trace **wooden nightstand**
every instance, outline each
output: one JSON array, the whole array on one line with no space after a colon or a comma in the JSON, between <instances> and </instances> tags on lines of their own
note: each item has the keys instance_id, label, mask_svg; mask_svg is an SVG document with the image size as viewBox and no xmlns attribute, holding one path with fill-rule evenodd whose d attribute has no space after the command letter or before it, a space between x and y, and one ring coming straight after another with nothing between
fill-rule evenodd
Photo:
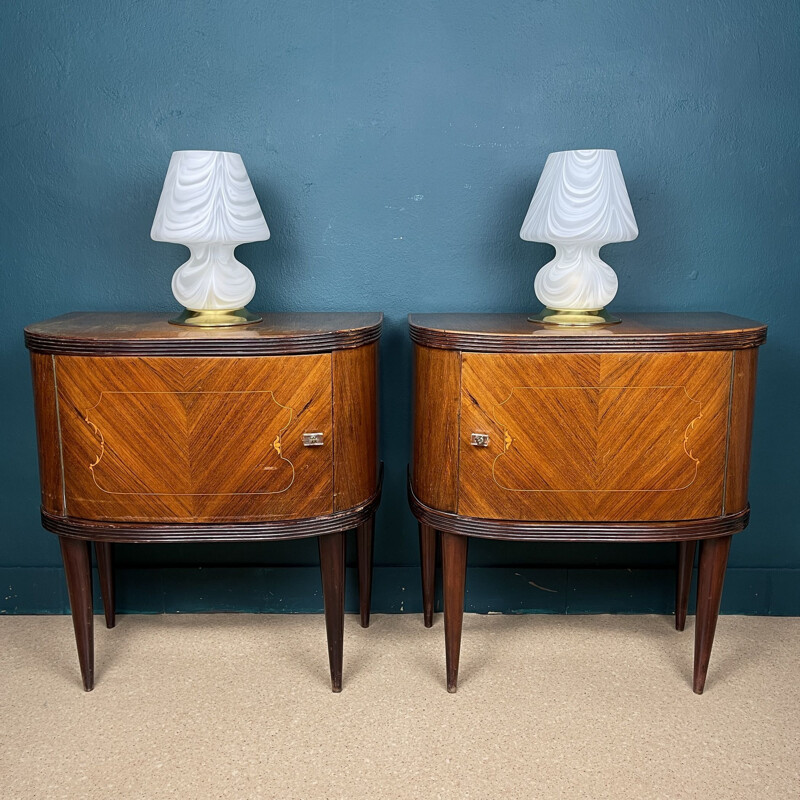
<instances>
[{"instance_id":1,"label":"wooden nightstand","mask_svg":"<svg viewBox=\"0 0 800 800\"><path fill-rule=\"evenodd\" d=\"M137 313L72 313L25 329L25 342L31 353L39 450L43 526L60 537L84 688L93 689L93 633L90 544L95 541L107 626L115 625L111 546L113 542L229 542L318 537L332 687L341 690L345 569L345 530L357 528L361 624L368 626L375 510L380 498L380 471L377 453L377 368L381 313L265 314L262 324L232 328L201 329L168 325L168 315Z\"/></svg>"},{"instance_id":2,"label":"wooden nightstand","mask_svg":"<svg viewBox=\"0 0 800 800\"><path fill-rule=\"evenodd\" d=\"M717 313L626 314L621 324L596 328L558 328L533 324L521 315L459 314L416 314L409 317L415 367L413 459L409 489L410 505L420 524L425 625L432 625L436 539L441 532L448 691L456 691L461 636L468 540L470 536L511 540L590 542L677 541L676 628L684 628L696 541L700 543L693 689L703 692L732 534L745 528L748 521L747 485L758 348L767 338L764 324Z\"/></svg>"}]
</instances>

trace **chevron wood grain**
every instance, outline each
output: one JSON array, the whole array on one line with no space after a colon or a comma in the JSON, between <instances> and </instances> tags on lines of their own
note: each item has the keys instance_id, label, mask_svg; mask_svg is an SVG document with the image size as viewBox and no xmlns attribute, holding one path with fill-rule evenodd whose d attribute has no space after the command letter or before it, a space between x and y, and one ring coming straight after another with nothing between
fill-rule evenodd
<instances>
[{"instance_id":1,"label":"chevron wood grain","mask_svg":"<svg viewBox=\"0 0 800 800\"><path fill-rule=\"evenodd\" d=\"M71 356L55 357L63 451L67 513L72 517L126 521L208 521L311 517L333 512L331 354L255 358L203 358L119 357L112 359ZM323 447L303 447L303 432L323 433Z\"/></svg>"},{"instance_id":2,"label":"chevron wood grain","mask_svg":"<svg viewBox=\"0 0 800 800\"><path fill-rule=\"evenodd\" d=\"M458 514L484 518L550 520L670 520L719 516L722 512L725 458L732 353L701 352L697 353L491 354L463 353L462 362L459 492ZM489 447L472 447L469 437L476 431L490 434Z\"/></svg>"},{"instance_id":3,"label":"chevron wood grain","mask_svg":"<svg viewBox=\"0 0 800 800\"><path fill-rule=\"evenodd\" d=\"M684 628L695 541L700 541L693 689L702 693L705 683L731 537L749 524L747 490L758 346L766 340L766 325L719 313L626 314L621 324L582 329L532 325L524 315L480 314L410 314L409 329L415 348L414 447L409 479L409 504L420 525L424 625L432 624L437 537L441 539L448 691L456 691L465 587L463 578L469 537L509 540L577 542L679 542L680 562L676 601L676 625Z\"/></svg>"},{"instance_id":4,"label":"chevron wood grain","mask_svg":"<svg viewBox=\"0 0 800 800\"><path fill-rule=\"evenodd\" d=\"M382 313L265 314L263 323L236 328L192 329L170 325L165 314L74 313L26 327L25 340L31 356L40 463L43 526L60 537L84 689L91 690L94 682L92 579L89 543L95 541L107 625L114 625L114 580L111 543L268 541L318 536L332 688L339 692L342 682L345 532L357 528L361 625L369 625L375 511L380 500L382 476L377 447L378 344Z\"/></svg>"}]
</instances>

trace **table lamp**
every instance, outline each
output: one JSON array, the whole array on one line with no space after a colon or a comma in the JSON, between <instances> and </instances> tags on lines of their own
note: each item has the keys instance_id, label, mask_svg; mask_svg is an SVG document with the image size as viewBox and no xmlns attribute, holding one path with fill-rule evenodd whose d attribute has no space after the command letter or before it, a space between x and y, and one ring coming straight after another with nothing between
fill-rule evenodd
<instances>
[{"instance_id":1,"label":"table lamp","mask_svg":"<svg viewBox=\"0 0 800 800\"><path fill-rule=\"evenodd\" d=\"M234 257L234 250L239 244L270 239L270 233L240 155L228 152L188 150L174 152L171 158L151 231L152 240L184 244L191 250L191 256L173 275L172 292L185 311L170 322L175 324L208 327L232 326L260 322L262 318L244 308L254 295L256 284L251 271Z\"/></svg>"},{"instance_id":2,"label":"table lamp","mask_svg":"<svg viewBox=\"0 0 800 800\"><path fill-rule=\"evenodd\" d=\"M529 317L529 321L575 326L616 323L621 320L604 310L617 294L618 283L616 273L598 255L604 244L633 240L639 234L616 152L612 150L576 150L551 153L547 159L520 233L522 240L550 243L556 248L555 258L540 269L535 279L535 294L545 307L539 314Z\"/></svg>"}]
</instances>

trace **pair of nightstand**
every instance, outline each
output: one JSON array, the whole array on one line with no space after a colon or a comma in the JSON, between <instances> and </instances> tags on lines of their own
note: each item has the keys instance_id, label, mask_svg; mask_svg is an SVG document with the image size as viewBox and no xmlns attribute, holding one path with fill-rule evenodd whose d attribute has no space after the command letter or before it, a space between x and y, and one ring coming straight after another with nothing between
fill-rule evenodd
<instances>
[{"instance_id":1,"label":"pair of nightstand","mask_svg":"<svg viewBox=\"0 0 800 800\"><path fill-rule=\"evenodd\" d=\"M341 690L346 530L357 528L361 623L368 625L375 512L381 487L377 447L377 372L381 314L266 314L262 324L229 329L180 328L159 314L70 314L25 329L33 368L44 526L60 536L84 687L93 686L92 602L89 542L95 542L107 625L114 626L112 542L257 541L318 536L332 687ZM732 534L748 524L747 481L758 346L766 339L764 325L721 314L627 314L620 325L581 329L538 326L520 315L411 315L410 326L414 349L414 446L408 498L420 524L425 624L432 624L436 534L441 533L448 690L456 690L469 536L540 541L674 541L679 549L676 626L684 628L695 545L700 540L694 690L703 691Z\"/></svg>"}]
</instances>

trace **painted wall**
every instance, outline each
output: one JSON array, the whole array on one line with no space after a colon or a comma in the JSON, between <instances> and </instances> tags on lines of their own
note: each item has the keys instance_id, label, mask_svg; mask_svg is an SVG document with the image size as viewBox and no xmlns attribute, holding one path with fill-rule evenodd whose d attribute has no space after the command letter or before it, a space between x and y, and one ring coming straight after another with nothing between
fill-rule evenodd
<instances>
[{"instance_id":1,"label":"painted wall","mask_svg":"<svg viewBox=\"0 0 800 800\"><path fill-rule=\"evenodd\" d=\"M36 447L23 325L71 310L171 310L170 275L187 253L181 246L152 243L148 234L171 151L190 147L241 152L274 236L237 252L256 274L258 291L252 307L268 310L383 310L387 316L382 351L382 450L387 476L376 550L377 610L419 609L416 526L404 500L409 431L410 346L404 325L408 311L527 311L536 307L532 278L552 250L520 240L517 234L545 159L550 151L583 147L617 149L641 233L635 242L609 246L604 252L621 278L616 310L722 310L769 322L771 333L761 356L751 489L752 525L734 541L726 609L757 613L800 613L800 538L794 509L800 447L798 317L800 9L795 2L734 0L680 4L646 0L512 2L463 0L136 2L30 0L0 5L0 79L2 83L0 229L3 456L0 460L0 606L8 612L63 609L57 540L39 527ZM666 546L529 546L476 542L471 550L470 607L483 610L657 610L669 605L673 549ZM319 607L315 544L307 541L259 546L120 548L124 608L187 608L197 601L197 565L249 564L251 599L222 571L211 582L233 608L293 609ZM170 600L152 599L170 581L144 566L175 567ZM523 566L547 567L534 583L551 580L549 595L529 586ZM264 582L285 587L266 601L259 587ZM504 592L503 580L518 573L520 587Z\"/></svg>"}]
</instances>

